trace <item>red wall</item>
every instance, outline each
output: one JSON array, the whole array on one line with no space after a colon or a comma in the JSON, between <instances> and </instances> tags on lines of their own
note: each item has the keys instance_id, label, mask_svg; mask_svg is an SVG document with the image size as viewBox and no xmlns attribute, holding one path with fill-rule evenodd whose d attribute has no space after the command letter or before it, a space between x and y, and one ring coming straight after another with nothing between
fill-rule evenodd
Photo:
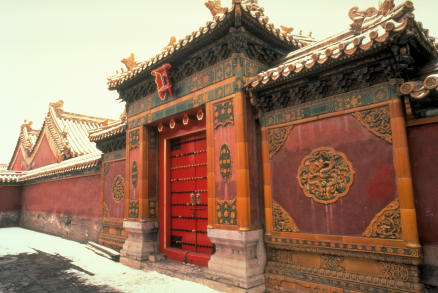
<instances>
[{"instance_id":1,"label":"red wall","mask_svg":"<svg viewBox=\"0 0 438 293\"><path fill-rule=\"evenodd\" d=\"M53 181L31 184L23 186L22 196L23 210L42 212L49 212L66 213L74 215L89 217L100 217L101 201L100 174L85 176Z\"/></svg>"},{"instance_id":2,"label":"red wall","mask_svg":"<svg viewBox=\"0 0 438 293\"><path fill-rule=\"evenodd\" d=\"M419 231L420 240L424 243L433 243L438 244L438 230L436 226L438 222L438 131L438 123L412 127L408 128L408 138L413 181Z\"/></svg>"},{"instance_id":3,"label":"red wall","mask_svg":"<svg viewBox=\"0 0 438 293\"><path fill-rule=\"evenodd\" d=\"M21 210L21 187L19 186L0 186L0 212Z\"/></svg>"},{"instance_id":4,"label":"red wall","mask_svg":"<svg viewBox=\"0 0 438 293\"><path fill-rule=\"evenodd\" d=\"M34 169L57 162L57 160L55 156L50 148L49 143L46 136L45 135L42 139L40 146L38 148L34 158L32 162L32 169Z\"/></svg>"},{"instance_id":5,"label":"red wall","mask_svg":"<svg viewBox=\"0 0 438 293\"><path fill-rule=\"evenodd\" d=\"M11 170L17 171L21 171L26 170L25 163L22 151L20 146L19 145L17 153L18 151L18 153L14 163L12 167L11 166Z\"/></svg>"},{"instance_id":6,"label":"red wall","mask_svg":"<svg viewBox=\"0 0 438 293\"><path fill-rule=\"evenodd\" d=\"M125 160L118 160L120 161L105 162L103 167L105 171L104 178L104 202L108 209L110 217L120 218L123 219L124 217L125 203L126 193L125 197L118 202L114 200L112 190L113 183L116 176L120 175L126 183L126 179L125 172L126 174Z\"/></svg>"},{"instance_id":7,"label":"red wall","mask_svg":"<svg viewBox=\"0 0 438 293\"><path fill-rule=\"evenodd\" d=\"M291 215L301 232L310 233L344 235L361 235L375 215L392 201L396 196L395 173L393 163L393 154L392 145L372 134L351 115L345 115L294 126L286 142L275 156L271 160L272 197ZM322 147L330 147L345 154L346 158L350 161L355 172L353 182L348 193L333 203L327 204L319 203L304 195L298 183L297 176L298 168L303 158L313 151L311 150Z\"/></svg>"}]
</instances>

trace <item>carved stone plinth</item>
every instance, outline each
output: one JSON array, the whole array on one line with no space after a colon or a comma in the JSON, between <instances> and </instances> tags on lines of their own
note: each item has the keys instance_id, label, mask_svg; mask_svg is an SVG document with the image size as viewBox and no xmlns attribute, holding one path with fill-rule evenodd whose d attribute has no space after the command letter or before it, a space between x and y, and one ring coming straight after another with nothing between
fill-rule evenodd
<instances>
[{"instance_id":1,"label":"carved stone plinth","mask_svg":"<svg viewBox=\"0 0 438 293\"><path fill-rule=\"evenodd\" d=\"M158 222L148 222L126 221L123 222L123 228L127 231L128 236L120 253L121 255L120 262L126 265L136 268L141 268L141 263L144 261L149 260L150 256L154 259L157 259L156 255L159 255L158 248L158 239L157 235L158 227Z\"/></svg>"},{"instance_id":2,"label":"carved stone plinth","mask_svg":"<svg viewBox=\"0 0 438 293\"><path fill-rule=\"evenodd\" d=\"M242 289L246 292L264 292L265 288L264 281L264 269L266 261L266 255L263 240L263 230L243 231L216 229L208 229L208 236L212 242L216 245L216 252L212 255L208 265L208 274L210 278Z\"/></svg>"}]
</instances>

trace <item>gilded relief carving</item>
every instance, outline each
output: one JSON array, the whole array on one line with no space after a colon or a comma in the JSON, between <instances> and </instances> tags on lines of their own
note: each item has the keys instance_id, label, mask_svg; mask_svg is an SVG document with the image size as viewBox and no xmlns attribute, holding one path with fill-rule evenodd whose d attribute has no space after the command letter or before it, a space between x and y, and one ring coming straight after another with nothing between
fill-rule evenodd
<instances>
[{"instance_id":1,"label":"gilded relief carving","mask_svg":"<svg viewBox=\"0 0 438 293\"><path fill-rule=\"evenodd\" d=\"M275 154L279 151L287 139L291 130L292 130L293 126L288 126L284 127L281 127L268 129L267 135L268 133L269 154L270 159L272 159Z\"/></svg>"},{"instance_id":2,"label":"gilded relief carving","mask_svg":"<svg viewBox=\"0 0 438 293\"><path fill-rule=\"evenodd\" d=\"M279 232L299 232L299 228L296 225L294 221L287 211L282 208L280 204L273 200L272 205L272 211L273 225L274 231Z\"/></svg>"},{"instance_id":3,"label":"gilded relief carving","mask_svg":"<svg viewBox=\"0 0 438 293\"><path fill-rule=\"evenodd\" d=\"M129 201L128 210L128 217L131 218L138 218L139 214L139 201L134 200L130 200L132 201Z\"/></svg>"},{"instance_id":4,"label":"gilded relief carving","mask_svg":"<svg viewBox=\"0 0 438 293\"><path fill-rule=\"evenodd\" d=\"M237 217L236 200L217 200L216 203L216 220L217 224L233 225L237 225Z\"/></svg>"},{"instance_id":5,"label":"gilded relief carving","mask_svg":"<svg viewBox=\"0 0 438 293\"><path fill-rule=\"evenodd\" d=\"M390 123L390 119L389 106L384 106L386 107L375 108L358 112L355 112L351 115L354 117L373 134L382 139L383 139L389 143L392 143L392 132Z\"/></svg>"},{"instance_id":6,"label":"gilded relief carving","mask_svg":"<svg viewBox=\"0 0 438 293\"><path fill-rule=\"evenodd\" d=\"M337 152L334 149L326 147L313 150L310 154L304 157L298 169L297 179L299 184L305 195L320 203L327 204L336 202L339 198L344 196L348 193L349 189L353 182L354 172L351 164L343 153Z\"/></svg>"},{"instance_id":7,"label":"gilded relief carving","mask_svg":"<svg viewBox=\"0 0 438 293\"><path fill-rule=\"evenodd\" d=\"M219 160L220 173L224 181L228 181L231 177L232 173L232 162L231 153L230 149L226 143L221 146Z\"/></svg>"},{"instance_id":8,"label":"gilded relief carving","mask_svg":"<svg viewBox=\"0 0 438 293\"><path fill-rule=\"evenodd\" d=\"M334 271L341 272L345 271L345 269L342 264L343 260L344 262L344 258L343 256L325 255L321 255L321 261L320 268L329 270Z\"/></svg>"},{"instance_id":9,"label":"gilded relief carving","mask_svg":"<svg viewBox=\"0 0 438 293\"><path fill-rule=\"evenodd\" d=\"M134 187L136 187L137 183L138 170L137 163L136 161L133 161L131 172L131 181Z\"/></svg>"},{"instance_id":10,"label":"gilded relief carving","mask_svg":"<svg viewBox=\"0 0 438 293\"><path fill-rule=\"evenodd\" d=\"M233 106L233 102L232 99L222 102L214 104L214 127L215 129L219 127L220 126L226 126L227 124L231 124L231 126L234 122Z\"/></svg>"},{"instance_id":11,"label":"gilded relief carving","mask_svg":"<svg viewBox=\"0 0 438 293\"><path fill-rule=\"evenodd\" d=\"M114 201L118 203L124 198L125 192L125 184L124 179L122 176L118 175L114 178L112 186L112 193Z\"/></svg>"},{"instance_id":12,"label":"gilded relief carving","mask_svg":"<svg viewBox=\"0 0 438 293\"><path fill-rule=\"evenodd\" d=\"M396 199L387 206L376 215L366 229L362 236L367 237L373 238L396 239L401 239L401 224L399 206L399 201L400 200Z\"/></svg>"},{"instance_id":13,"label":"gilded relief carving","mask_svg":"<svg viewBox=\"0 0 438 293\"><path fill-rule=\"evenodd\" d=\"M139 130L137 129L129 133L129 144L130 150L134 149L138 147L139 147Z\"/></svg>"},{"instance_id":14,"label":"gilded relief carving","mask_svg":"<svg viewBox=\"0 0 438 293\"><path fill-rule=\"evenodd\" d=\"M383 277L391 280L395 280L408 281L409 279L409 271L408 266L404 264L390 263L382 262L383 270Z\"/></svg>"}]
</instances>

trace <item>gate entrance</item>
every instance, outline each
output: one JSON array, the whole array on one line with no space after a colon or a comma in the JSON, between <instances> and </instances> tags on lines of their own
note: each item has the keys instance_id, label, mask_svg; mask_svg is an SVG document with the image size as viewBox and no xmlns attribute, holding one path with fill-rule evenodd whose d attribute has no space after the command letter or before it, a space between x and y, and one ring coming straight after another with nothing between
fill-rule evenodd
<instances>
[{"instance_id":1,"label":"gate entrance","mask_svg":"<svg viewBox=\"0 0 438 293\"><path fill-rule=\"evenodd\" d=\"M213 252L213 246L207 235L208 212L207 173L206 132L202 131L197 133L168 139L166 144L163 147L167 148L166 162L167 160L166 181L166 185L167 189L166 194L167 207L166 212L166 220L167 224L165 228L167 233L166 242L166 247L162 248L169 258L195 264L206 266L210 257Z\"/></svg>"}]
</instances>

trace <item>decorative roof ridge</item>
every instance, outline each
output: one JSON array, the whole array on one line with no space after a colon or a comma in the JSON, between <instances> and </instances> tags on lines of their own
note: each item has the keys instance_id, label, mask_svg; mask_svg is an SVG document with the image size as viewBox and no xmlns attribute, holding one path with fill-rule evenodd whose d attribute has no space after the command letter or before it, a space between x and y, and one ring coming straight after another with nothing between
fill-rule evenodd
<instances>
[{"instance_id":1,"label":"decorative roof ridge","mask_svg":"<svg viewBox=\"0 0 438 293\"><path fill-rule=\"evenodd\" d=\"M398 33L405 31L409 24L417 28L419 34L425 41L426 47L430 45L430 53L438 57L438 51L433 43L434 39L429 37L424 30L414 19L412 2L407 1L384 14L373 17L364 18L363 22L367 26L359 34L357 27L332 36L301 49L293 52L286 56L280 64L265 71L250 79L246 85L246 88L253 88L267 84L270 80L276 80L280 77L294 76L305 69L311 69L314 65L323 64L328 60L337 59L342 56L349 56L353 55L357 52L367 51L377 44L385 42L391 34ZM385 0L385 4L393 1Z\"/></svg>"},{"instance_id":2,"label":"decorative roof ridge","mask_svg":"<svg viewBox=\"0 0 438 293\"><path fill-rule=\"evenodd\" d=\"M18 181L22 182L24 181L55 175L57 175L73 171L84 170L97 166L101 159L102 152L97 151L92 153L91 153L72 158L56 163L40 167L35 169L22 172L21 176L20 176Z\"/></svg>"},{"instance_id":3,"label":"decorative roof ridge","mask_svg":"<svg viewBox=\"0 0 438 293\"><path fill-rule=\"evenodd\" d=\"M130 80L146 70L150 70L160 61L168 57L185 48L194 41L203 36L213 31L228 18L234 16L236 19L242 16L242 11L249 15L275 37L280 41L285 42L298 47L303 47L316 41L311 36L307 37L300 35L295 35L291 34L292 30L288 31L286 27L282 27L282 29L277 28L271 23L269 23L269 18L264 15L264 9L257 4L257 0L233 0L231 8L221 7L220 0L209 0L206 4L213 16L213 20L207 21L205 26L203 26L182 38L177 41L175 37L171 37L169 44L159 53L147 60L140 62L135 61L135 57L133 53L127 58L122 59L121 62L125 64L127 71L122 68L120 73L116 70L116 74L108 77L108 85L109 89L115 89L126 81Z\"/></svg>"},{"instance_id":4,"label":"decorative roof ridge","mask_svg":"<svg viewBox=\"0 0 438 293\"><path fill-rule=\"evenodd\" d=\"M121 133L125 132L127 127L127 120L125 119L120 119L97 128L92 129L88 132L90 141L95 142L108 138Z\"/></svg>"},{"instance_id":5,"label":"decorative roof ridge","mask_svg":"<svg viewBox=\"0 0 438 293\"><path fill-rule=\"evenodd\" d=\"M24 172L22 171L15 171L7 170L4 170L0 171L0 184L3 183L18 183L21 177Z\"/></svg>"}]
</instances>

